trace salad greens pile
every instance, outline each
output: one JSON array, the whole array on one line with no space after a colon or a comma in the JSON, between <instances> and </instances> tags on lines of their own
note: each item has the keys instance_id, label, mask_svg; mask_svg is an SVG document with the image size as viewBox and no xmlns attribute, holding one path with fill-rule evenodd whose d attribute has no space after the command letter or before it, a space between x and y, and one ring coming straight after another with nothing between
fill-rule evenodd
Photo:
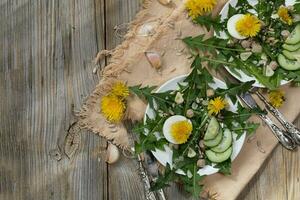
<instances>
[{"instance_id":1,"label":"salad greens pile","mask_svg":"<svg viewBox=\"0 0 300 200\"><path fill-rule=\"evenodd\" d=\"M228 129L239 137L246 132L250 134L254 132L258 126L258 124L246 121L254 114L261 113L261 110L250 110L242 107L239 102L236 96L249 90L254 82L248 82L241 84L226 83L228 89L216 88L212 94L208 94L207 91L212 89L210 85L215 82L212 76L202 64L200 56L196 56L191 66L192 70L190 74L185 78L183 82L178 83L179 90L175 91L168 91L160 93L155 93L155 87L146 87L136 86L130 87L130 91L148 102L150 107L155 112L153 117L146 116L145 121L139 123L134 127L133 132L139 136L139 141L135 145L135 153L138 154L143 152L154 151L157 149L164 150L167 145L173 152L173 159L172 168L168 163L163 174L162 173L152 187L155 190L168 186L170 182L176 181L182 183L186 191L190 192L195 196L199 196L202 190L201 181L203 177L196 172L205 165L212 165L213 163L208 157L205 152L211 148L205 145L201 147L201 141L205 143L204 138L208 131L207 126L213 117L220 125L220 131L223 129ZM191 135L185 143L177 145L170 143L164 136L163 127L166 120L175 115L179 115L187 117L192 124L193 128ZM233 112L227 109L223 109L216 115L210 115L208 107L209 101L219 97L238 105L237 110ZM231 161L230 157L214 166L222 173L228 175L231 170ZM176 96L178 92L182 94L184 102L176 103ZM180 169L187 175L182 175L175 172ZM192 110L193 115L188 116L187 112ZM205 162L201 165L198 164L199 159ZM216 145L220 143L220 142L214 144Z\"/></svg>"},{"instance_id":2,"label":"salad greens pile","mask_svg":"<svg viewBox=\"0 0 300 200\"><path fill-rule=\"evenodd\" d=\"M199 57L203 61L208 61L212 67L216 68L226 66L233 73L239 77L241 77L239 70L249 76L256 78L264 86L271 90L278 88L282 80L291 80L298 85L300 82L300 50L296 51L300 45L300 31L298 36L297 28L299 22L300 10L300 2L299 0L292 6L285 7L285 0L270 1L258 0L258 4L254 5L250 4L247 0L238 0L237 5L233 7L229 4L228 15L222 19L220 15L214 18L210 15L200 16L194 19L194 22L209 29L213 28L215 32L215 36L206 40L202 35L195 37L188 37L183 40ZM238 39L231 36L228 30L230 28L236 28L228 26L228 22L231 17L238 14L249 14L255 14L261 23L261 29L257 35L253 37L249 37L242 39ZM288 23L280 18L278 14L279 9L285 9L287 17L291 17L292 23ZM293 54L282 61L277 59L284 53L284 57L286 50L288 55ZM294 44L286 43L290 37L296 37ZM205 55L199 52L207 52L210 56Z\"/></svg>"}]
</instances>

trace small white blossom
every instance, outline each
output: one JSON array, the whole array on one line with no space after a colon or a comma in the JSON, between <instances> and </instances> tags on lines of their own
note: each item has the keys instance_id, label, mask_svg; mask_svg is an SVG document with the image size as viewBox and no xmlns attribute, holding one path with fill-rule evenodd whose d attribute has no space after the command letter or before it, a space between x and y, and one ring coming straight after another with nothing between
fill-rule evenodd
<instances>
[{"instance_id":1,"label":"small white blossom","mask_svg":"<svg viewBox=\"0 0 300 200\"><path fill-rule=\"evenodd\" d=\"M189 169L187 172L187 176L188 178L192 178L193 176L193 175Z\"/></svg>"},{"instance_id":2,"label":"small white blossom","mask_svg":"<svg viewBox=\"0 0 300 200\"><path fill-rule=\"evenodd\" d=\"M254 53L250 52L242 52L240 55L240 57L242 61L245 61Z\"/></svg>"},{"instance_id":3,"label":"small white blossom","mask_svg":"<svg viewBox=\"0 0 300 200\"><path fill-rule=\"evenodd\" d=\"M189 147L187 156L190 158L192 158L196 156L196 152L191 148L190 149Z\"/></svg>"},{"instance_id":4,"label":"small white blossom","mask_svg":"<svg viewBox=\"0 0 300 200\"><path fill-rule=\"evenodd\" d=\"M194 102L192 104L192 109L196 110L198 108L198 104Z\"/></svg>"},{"instance_id":5,"label":"small white blossom","mask_svg":"<svg viewBox=\"0 0 300 200\"><path fill-rule=\"evenodd\" d=\"M175 102L178 104L182 104L184 101L183 95L179 92L178 91L175 97Z\"/></svg>"},{"instance_id":6,"label":"small white blossom","mask_svg":"<svg viewBox=\"0 0 300 200\"><path fill-rule=\"evenodd\" d=\"M273 19L278 19L279 17L279 15L277 14L272 14L271 17Z\"/></svg>"},{"instance_id":7,"label":"small white blossom","mask_svg":"<svg viewBox=\"0 0 300 200\"><path fill-rule=\"evenodd\" d=\"M207 106L209 102L208 100L203 100L202 103L202 105Z\"/></svg>"}]
</instances>

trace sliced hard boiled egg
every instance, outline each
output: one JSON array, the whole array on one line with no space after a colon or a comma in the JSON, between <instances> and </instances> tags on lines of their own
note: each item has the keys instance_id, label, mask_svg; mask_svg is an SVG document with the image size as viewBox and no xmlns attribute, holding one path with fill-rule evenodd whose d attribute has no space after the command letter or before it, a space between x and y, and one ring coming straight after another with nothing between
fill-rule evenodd
<instances>
[{"instance_id":1,"label":"sliced hard boiled egg","mask_svg":"<svg viewBox=\"0 0 300 200\"><path fill-rule=\"evenodd\" d=\"M176 115L169 117L165 122L163 126L163 132L164 136L170 143L177 144L182 144L186 142L190 136L192 132L192 124L190 120L183 116L179 115Z\"/></svg>"},{"instance_id":2,"label":"sliced hard boiled egg","mask_svg":"<svg viewBox=\"0 0 300 200\"><path fill-rule=\"evenodd\" d=\"M237 20L238 21L243 17L245 16L242 14L236 14L229 18L228 22L227 23L227 29L230 35L235 38L238 39L245 39L246 37L241 35L237 30L236 27Z\"/></svg>"}]
</instances>

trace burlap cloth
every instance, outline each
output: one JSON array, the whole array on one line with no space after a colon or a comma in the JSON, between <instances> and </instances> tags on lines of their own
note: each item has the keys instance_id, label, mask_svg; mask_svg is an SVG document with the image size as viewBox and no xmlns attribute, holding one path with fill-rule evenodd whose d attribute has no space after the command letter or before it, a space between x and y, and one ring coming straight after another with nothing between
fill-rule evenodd
<instances>
[{"instance_id":1,"label":"burlap cloth","mask_svg":"<svg viewBox=\"0 0 300 200\"><path fill-rule=\"evenodd\" d=\"M126 81L128 85L134 85L138 84L147 85L160 85L169 79L178 75L189 73L191 63L189 51L181 41L180 38L198 35L202 33L209 35L205 30L194 24L188 18L184 7L185 1L175 0L168 6L164 6L155 0L150 1L148 0L143 4L143 9L138 13L135 20L131 22L129 33L125 37L125 41L114 50L109 63L102 72L102 77L100 82L84 104L79 114L79 119L78 123L80 127L88 129L112 141L122 148L128 148L130 144L128 134L123 124L114 125L107 122L100 113L100 104L101 96L106 94L111 84L118 79ZM218 193L218 199L226 200L235 199L257 171L278 143L267 127L261 126L257 131L255 137L246 141L243 148L237 159L233 162L232 175L228 176L217 174L209 176L205 179L206 186L211 190ZM297 116L300 110L300 106L298 98L300 99L300 89L286 86L285 91L287 101L281 110L289 120L293 121ZM134 97L129 97L126 118L131 119L133 121L142 119L145 109L145 103ZM161 69L157 70L151 67L144 54L147 51L158 51L162 56L163 64ZM143 36L142 28L146 24L153 26L150 36ZM218 5L214 13L218 13L226 1L219 1ZM261 146L258 148L257 143Z\"/></svg>"}]
</instances>

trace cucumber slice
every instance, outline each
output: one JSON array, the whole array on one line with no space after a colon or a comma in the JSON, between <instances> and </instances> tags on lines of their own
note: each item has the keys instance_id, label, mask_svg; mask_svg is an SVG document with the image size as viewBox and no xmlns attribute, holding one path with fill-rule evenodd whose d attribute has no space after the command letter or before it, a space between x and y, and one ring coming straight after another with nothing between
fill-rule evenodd
<instances>
[{"instance_id":1,"label":"cucumber slice","mask_svg":"<svg viewBox=\"0 0 300 200\"><path fill-rule=\"evenodd\" d=\"M295 44L299 42L300 40L300 26L299 23L291 33L287 39L286 39L285 43L290 44Z\"/></svg>"},{"instance_id":2,"label":"cucumber slice","mask_svg":"<svg viewBox=\"0 0 300 200\"><path fill-rule=\"evenodd\" d=\"M226 151L231 145L232 143L232 134L230 130L229 129L225 129L225 132L224 130L222 141L215 147L211 148L212 151L219 153Z\"/></svg>"},{"instance_id":3,"label":"cucumber slice","mask_svg":"<svg viewBox=\"0 0 300 200\"><path fill-rule=\"evenodd\" d=\"M204 136L204 140L210 140L214 139L217 135L218 134L220 125L219 124L216 118L214 117L212 117L208 125L206 132Z\"/></svg>"},{"instance_id":4,"label":"cucumber slice","mask_svg":"<svg viewBox=\"0 0 300 200\"><path fill-rule=\"evenodd\" d=\"M284 56L281 54L279 54L278 57L278 62L281 67L287 70L293 71L291 70L296 70L300 69L300 62L296 61L297 60L292 60L288 59Z\"/></svg>"},{"instance_id":5,"label":"cucumber slice","mask_svg":"<svg viewBox=\"0 0 300 200\"><path fill-rule=\"evenodd\" d=\"M274 72L272 68L268 65L266 66L264 66L263 73L266 77L270 77L274 75Z\"/></svg>"},{"instance_id":6,"label":"cucumber slice","mask_svg":"<svg viewBox=\"0 0 300 200\"><path fill-rule=\"evenodd\" d=\"M216 163L220 163L225 161L230 158L230 157L232 153L232 147L229 147L225 152L219 153L214 152L211 150L209 150L205 151L205 153L208 159L212 162Z\"/></svg>"},{"instance_id":7,"label":"cucumber slice","mask_svg":"<svg viewBox=\"0 0 300 200\"><path fill-rule=\"evenodd\" d=\"M282 51L283 55L287 58L293 60L300 60L299 57L300 59L300 49L297 50L292 52L285 50Z\"/></svg>"},{"instance_id":8,"label":"cucumber slice","mask_svg":"<svg viewBox=\"0 0 300 200\"><path fill-rule=\"evenodd\" d=\"M299 49L300 47L300 43L298 43L293 45L283 44L283 46L282 47L287 50L290 51L295 51Z\"/></svg>"},{"instance_id":9,"label":"cucumber slice","mask_svg":"<svg viewBox=\"0 0 300 200\"><path fill-rule=\"evenodd\" d=\"M223 136L223 132L221 128L219 128L219 132L215 138L211 140L204 140L204 144L208 147L214 147L218 145L222 140Z\"/></svg>"}]
</instances>

